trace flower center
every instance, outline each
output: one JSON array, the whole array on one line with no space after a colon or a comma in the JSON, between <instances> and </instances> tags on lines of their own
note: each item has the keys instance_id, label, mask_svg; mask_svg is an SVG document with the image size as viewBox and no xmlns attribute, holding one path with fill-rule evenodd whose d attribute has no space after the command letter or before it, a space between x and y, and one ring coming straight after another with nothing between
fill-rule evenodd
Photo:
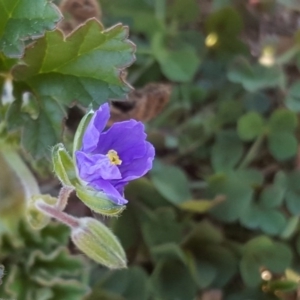
<instances>
[{"instance_id":1,"label":"flower center","mask_svg":"<svg viewBox=\"0 0 300 300\"><path fill-rule=\"evenodd\" d=\"M106 156L109 158L111 164L116 165L120 165L122 164L122 160L120 160L120 159L117 152L114 150L109 150Z\"/></svg>"}]
</instances>

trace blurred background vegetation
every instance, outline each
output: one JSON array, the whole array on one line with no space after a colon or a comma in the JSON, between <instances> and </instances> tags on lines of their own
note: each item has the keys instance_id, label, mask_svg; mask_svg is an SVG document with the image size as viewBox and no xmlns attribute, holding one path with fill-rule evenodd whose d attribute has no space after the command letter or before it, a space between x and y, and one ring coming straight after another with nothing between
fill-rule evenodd
<instances>
[{"instance_id":1,"label":"blurred background vegetation","mask_svg":"<svg viewBox=\"0 0 300 300\"><path fill-rule=\"evenodd\" d=\"M42 232L33 232L23 224L9 233L0 231L0 261L6 269L0 296L21 299L59 299L120 300L227 300L300 299L299 281L300 277L300 155L299 150L300 128L298 115L300 108L300 1L294 0L100 0L101 20L106 28L120 22L129 26L131 39L137 46L136 61L126 74L128 82L137 89L134 102L127 106L114 105L120 114L141 112L135 109L140 100L150 113L150 109L159 111L161 104L168 103L159 114L146 123L149 139L155 146L157 155L153 170L147 176L132 183L127 187L126 196L129 201L128 207L119 218L105 220L119 238L127 254L129 265L127 270L109 271L95 264L68 254L75 251L68 243L63 227L46 227ZM51 169L41 162L32 164L43 192L55 193L59 183L52 178ZM74 107L69 114L65 140L71 142L72 130L81 116ZM68 211L78 215L90 215L73 198ZM172 85L171 99L158 85L152 85L150 89L142 89L150 83ZM7 199L15 191L14 187L7 189L8 184L1 184L1 192ZM0 168L9 167L9 158L4 158ZM1 216L8 210L2 202L0 208Z\"/></svg>"}]
</instances>

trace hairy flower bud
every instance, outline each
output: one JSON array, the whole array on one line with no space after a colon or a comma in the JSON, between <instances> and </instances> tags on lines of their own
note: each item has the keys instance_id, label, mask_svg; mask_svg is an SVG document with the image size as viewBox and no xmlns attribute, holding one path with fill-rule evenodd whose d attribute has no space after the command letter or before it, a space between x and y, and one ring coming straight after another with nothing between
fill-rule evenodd
<instances>
[{"instance_id":1,"label":"hairy flower bud","mask_svg":"<svg viewBox=\"0 0 300 300\"><path fill-rule=\"evenodd\" d=\"M79 219L79 226L72 228L71 237L75 245L83 252L89 257L99 263L113 269L126 268L126 256L124 251L122 247L117 239L113 234L105 225L98 221L92 218L87 217Z\"/></svg>"}]
</instances>

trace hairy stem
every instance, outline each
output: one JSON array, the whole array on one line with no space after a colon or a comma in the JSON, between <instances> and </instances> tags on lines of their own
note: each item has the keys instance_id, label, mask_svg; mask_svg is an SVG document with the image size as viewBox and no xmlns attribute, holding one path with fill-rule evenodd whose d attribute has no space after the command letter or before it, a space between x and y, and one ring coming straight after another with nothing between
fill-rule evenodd
<instances>
[{"instance_id":1,"label":"hairy stem","mask_svg":"<svg viewBox=\"0 0 300 300\"><path fill-rule=\"evenodd\" d=\"M69 197L71 193L74 189L74 188L67 186L63 186L60 191L58 196L58 200L55 206L58 210L63 211L67 205Z\"/></svg>"},{"instance_id":2,"label":"hairy stem","mask_svg":"<svg viewBox=\"0 0 300 300\"><path fill-rule=\"evenodd\" d=\"M37 201L35 205L36 205L36 208L47 215L48 215L56 219L66 225L72 228L77 228L79 225L79 220L76 218L70 215L59 210L58 209L56 206L52 206L47 204L42 201Z\"/></svg>"}]
</instances>

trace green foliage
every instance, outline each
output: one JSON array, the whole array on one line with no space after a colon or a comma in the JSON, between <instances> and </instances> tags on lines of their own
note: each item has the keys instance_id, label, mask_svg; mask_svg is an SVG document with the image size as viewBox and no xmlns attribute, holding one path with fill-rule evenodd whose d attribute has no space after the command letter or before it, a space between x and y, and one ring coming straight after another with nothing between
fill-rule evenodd
<instances>
[{"instance_id":1,"label":"green foliage","mask_svg":"<svg viewBox=\"0 0 300 300\"><path fill-rule=\"evenodd\" d=\"M40 231L33 231L29 229L25 222L19 225L18 232L13 234L8 232L1 235L0 242L1 251L0 258L0 262L5 266L6 274L3 279L3 287L0 292L1 298L11 298L19 300L28 299L43 299L47 300L56 299L73 299L81 297L87 293L87 288L84 283L86 274L83 271L83 260L70 255L65 246L69 235L69 230L63 225L52 224L48 226Z\"/></svg>"},{"instance_id":2,"label":"green foliage","mask_svg":"<svg viewBox=\"0 0 300 300\"><path fill-rule=\"evenodd\" d=\"M86 107L91 104L95 107L110 98L116 99L124 96L131 89L121 78L122 70L134 61L134 45L127 40L128 28L119 24L107 30L96 20L91 20L70 35L66 39L60 30L46 32L46 30L53 29L60 18L57 8L45 1L40 3L33 12L29 7L35 4L27 1L16 1L10 2L4 1L2 11L5 15L0 30L0 49L5 55L20 56L25 51L24 56L18 61L14 61L2 55L0 59L1 86L11 78L13 78L13 92L15 100L5 105L4 116L6 127L11 131L19 130L23 134L20 138L24 147L35 157L39 158L50 155L49 148L61 139L63 120L66 116L66 109L74 100ZM42 38L24 48L20 42L25 38L34 38L43 34ZM32 101L27 105L23 98L26 92L30 92Z\"/></svg>"},{"instance_id":3,"label":"green foliage","mask_svg":"<svg viewBox=\"0 0 300 300\"><path fill-rule=\"evenodd\" d=\"M228 0L216 0L210 5L203 1L199 2L200 11L196 14L197 9L194 1L130 1L126 3L117 0L113 5L110 1L101 1L103 10L108 13L103 18L104 24L111 24L112 20L120 20L129 25L137 46L137 62L129 72L128 79L138 87L148 82L166 80L174 82L171 100L162 114L148 124L149 138L156 145L157 157L154 166L148 177L129 184L125 194L130 203L119 219L112 220L113 229L127 252L130 267L127 274L133 269L142 267L148 276L141 276L148 292L141 295L141 299L157 300L172 299L206 299L203 292L212 289L221 289L225 300L263 300L294 299L299 267L299 164L298 160L299 126L298 117L299 107L299 83L291 70L299 71L299 48L295 32L291 32L291 47L282 51L285 40L281 40L280 31L274 26L273 39L265 32L261 33L261 12L274 20L289 9L296 10L294 1L263 1L257 4ZM133 274L118 280L124 282L124 286L115 282L108 287L101 282L112 273L107 273L94 287L93 296L103 295L103 299L125 299L127 294L125 284L135 278ZM271 272L271 279L263 280L263 271ZM258 40L250 32L256 31ZM289 27L285 22L281 27Z\"/></svg>"},{"instance_id":4,"label":"green foliage","mask_svg":"<svg viewBox=\"0 0 300 300\"><path fill-rule=\"evenodd\" d=\"M102 21L89 20L66 37L56 27L61 14L49 1L2 0L0 4L0 89L3 93L0 109L0 142L18 147L32 166L32 158L43 158L54 152L54 169L63 185L75 187L77 195L93 212L120 216L107 221L126 252L128 269L110 271L94 265L89 282L92 291L84 299L123 300L203 300L210 290L221 290L223 300L279 300L296 299L300 266L300 240L299 223L300 201L299 140L300 84L298 78L300 67L299 34L296 16L299 11L299 2L294 0L239 1L231 0L198 1L188 0L113 0L101 0ZM138 89L151 81L172 83L173 91L167 107L147 125L149 139L156 146L156 161L149 175L131 183L124 189L128 207L117 207L101 193L82 186L78 179L71 153L80 148L82 135L91 113L79 124L79 131L74 140L68 126L75 128L79 122L67 109L75 103L83 109L96 108L107 100L125 98L130 86L124 80L124 69L133 62L135 46L127 39L128 27L136 47L137 62L128 70L127 81ZM0 297L10 299L81 299L85 292L86 279L81 276L86 268L65 250L67 228L50 225L37 232L17 224L24 212L24 181L18 179L28 177L20 165L13 163L18 156L1 146L0 198L0 263L6 267ZM161 98L142 94L137 103L147 103L146 111L152 112ZM39 228L51 220L29 209L32 224ZM84 231L96 249L99 245L93 237L97 227ZM125 255L115 240L121 258L119 267L125 264ZM70 201L70 209L82 214L75 201ZM67 142L65 146L52 147L63 139ZM44 200L51 202L54 198L45 195ZM80 244L81 235L77 243L82 250L86 243ZM31 208L40 195L32 198ZM67 125L63 134L64 121L68 117ZM105 236L100 244L105 247ZM4 271L0 267L0 280Z\"/></svg>"},{"instance_id":5,"label":"green foliage","mask_svg":"<svg viewBox=\"0 0 300 300\"><path fill-rule=\"evenodd\" d=\"M40 37L44 34L46 30L53 30L57 22L61 19L61 15L56 7L48 1L41 1L37 3L34 1L23 1L14 0L10 1L1 1L0 6L0 17L1 21L0 26L0 52L3 52L6 56L19 57L24 53L24 46L23 41L27 39Z\"/></svg>"}]
</instances>

